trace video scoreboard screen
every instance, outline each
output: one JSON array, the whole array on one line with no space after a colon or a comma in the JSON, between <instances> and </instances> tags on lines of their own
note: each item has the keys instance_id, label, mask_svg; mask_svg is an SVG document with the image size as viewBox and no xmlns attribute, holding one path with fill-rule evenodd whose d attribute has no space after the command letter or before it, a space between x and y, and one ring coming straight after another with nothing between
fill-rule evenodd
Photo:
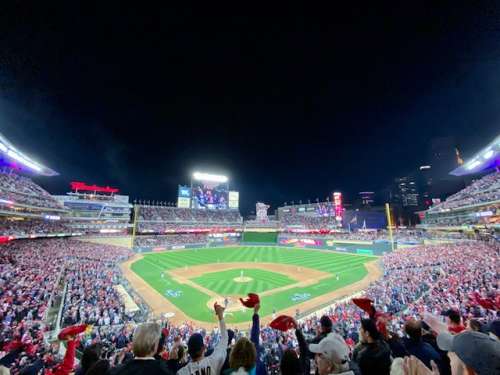
<instances>
[{"instance_id":1,"label":"video scoreboard screen","mask_svg":"<svg viewBox=\"0 0 500 375\"><path fill-rule=\"evenodd\" d=\"M178 192L177 207L184 208L207 209L220 209L224 210L229 209L239 209L239 191L230 191L227 182L198 180L192 181L192 186L178 185Z\"/></svg>"},{"instance_id":2,"label":"video scoreboard screen","mask_svg":"<svg viewBox=\"0 0 500 375\"><path fill-rule=\"evenodd\" d=\"M213 183L207 183L202 181L198 181L193 184L192 192L192 196L193 208L220 209L228 209L229 205L229 194L227 184L223 183L219 184Z\"/></svg>"}]
</instances>

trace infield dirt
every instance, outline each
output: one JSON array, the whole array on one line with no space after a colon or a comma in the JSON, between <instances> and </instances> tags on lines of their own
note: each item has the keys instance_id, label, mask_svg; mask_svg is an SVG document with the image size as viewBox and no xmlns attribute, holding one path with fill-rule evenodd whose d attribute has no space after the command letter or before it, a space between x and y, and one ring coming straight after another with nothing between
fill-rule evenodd
<instances>
[{"instance_id":1,"label":"infield dirt","mask_svg":"<svg viewBox=\"0 0 500 375\"><path fill-rule=\"evenodd\" d=\"M314 269L274 263L262 263L242 262L240 263L219 263L179 268L167 271L177 282L187 284L210 296L209 307L216 301L220 303L224 302L224 297L189 280L185 275L188 270L189 278L194 278L204 274L233 269L261 269L286 275L298 281L296 283L273 289L259 294L262 296L271 294L291 288L311 285L324 278L331 277L331 274ZM192 322L198 326L209 329L216 326L215 317L213 323L193 320L135 273L131 268L131 264L144 257L138 254L120 265L124 275L136 291L150 307L155 317L159 317L166 313L171 312L176 314L170 320L177 325L187 321ZM296 310L306 311L322 306L326 303L351 295L368 287L371 282L375 281L381 277L382 272L376 260L364 264L368 272L364 278L351 284L277 312L277 314L284 314L294 316ZM251 322L230 324L233 327L243 329L248 328ZM270 315L261 319L262 324L268 323L273 319ZM238 296L230 296L231 300L237 301ZM231 302L230 307L239 308Z\"/></svg>"}]
</instances>

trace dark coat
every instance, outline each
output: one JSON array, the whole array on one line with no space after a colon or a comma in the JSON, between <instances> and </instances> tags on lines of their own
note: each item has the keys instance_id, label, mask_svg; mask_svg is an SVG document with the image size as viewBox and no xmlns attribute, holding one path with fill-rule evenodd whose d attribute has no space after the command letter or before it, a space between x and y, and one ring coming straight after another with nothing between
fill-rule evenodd
<instances>
[{"instance_id":1,"label":"dark coat","mask_svg":"<svg viewBox=\"0 0 500 375\"><path fill-rule=\"evenodd\" d=\"M431 361L434 361L439 368L442 368L441 358L439 354L431 345L421 340L417 341L406 338L405 337L404 342L405 347L409 354L417 357L421 361L431 370Z\"/></svg>"},{"instance_id":2,"label":"dark coat","mask_svg":"<svg viewBox=\"0 0 500 375\"><path fill-rule=\"evenodd\" d=\"M112 369L107 374L114 375L174 375L168 368L165 360L142 360L134 359L122 365Z\"/></svg>"},{"instance_id":3,"label":"dark coat","mask_svg":"<svg viewBox=\"0 0 500 375\"><path fill-rule=\"evenodd\" d=\"M391 359L391 352L388 344L384 340L380 340L373 343L360 343L354 350L353 355L353 359L359 366L362 375L390 375Z\"/></svg>"}]
</instances>

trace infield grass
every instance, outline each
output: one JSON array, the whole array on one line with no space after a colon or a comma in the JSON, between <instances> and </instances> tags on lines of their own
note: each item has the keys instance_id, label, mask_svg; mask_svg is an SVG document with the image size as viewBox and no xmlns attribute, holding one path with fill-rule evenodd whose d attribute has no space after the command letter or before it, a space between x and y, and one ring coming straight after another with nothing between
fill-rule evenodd
<instances>
[{"instance_id":1,"label":"infield grass","mask_svg":"<svg viewBox=\"0 0 500 375\"><path fill-rule=\"evenodd\" d=\"M305 301L297 299L297 295L311 299L361 280L368 273L363 263L374 260L374 257L303 249L267 246L263 247L241 247L194 249L144 254L144 258L133 263L131 267L133 271L171 302L190 317L197 320L208 322L214 322L213 312L208 308L207 304L211 297L202 291L191 286L174 281L166 271L188 266L184 277L189 278L189 266L218 263L247 262L261 262L291 265L310 268L330 273L333 277L323 279L314 284L304 287L296 287L280 291L262 297L260 314L264 317L272 314L274 310L279 311ZM293 276L256 269L244 269L244 275L254 278L255 283L238 283L232 280L240 275L241 269L236 266L234 270L207 273L201 276L191 278L192 281L219 294L245 294L249 292L261 292L295 283ZM228 323L239 323L251 320L251 310L233 312L225 317ZM335 279L339 274L339 280Z\"/></svg>"},{"instance_id":2,"label":"infield grass","mask_svg":"<svg viewBox=\"0 0 500 375\"><path fill-rule=\"evenodd\" d=\"M207 273L202 276L190 279L203 287L213 291L222 296L233 295L245 295L252 292L259 293L298 282L284 274L263 270L238 268L231 270ZM242 270L245 277L249 277L253 280L243 283L234 281L234 279L240 277Z\"/></svg>"}]
</instances>

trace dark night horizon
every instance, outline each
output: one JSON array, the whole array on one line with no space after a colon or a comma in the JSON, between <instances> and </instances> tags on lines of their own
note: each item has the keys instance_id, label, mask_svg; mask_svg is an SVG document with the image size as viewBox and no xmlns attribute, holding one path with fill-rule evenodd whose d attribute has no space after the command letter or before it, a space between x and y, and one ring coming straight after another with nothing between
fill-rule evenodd
<instances>
[{"instance_id":1,"label":"dark night horizon","mask_svg":"<svg viewBox=\"0 0 500 375\"><path fill-rule=\"evenodd\" d=\"M380 191L401 176L428 162L427 154L431 139L453 136L465 160L498 135L500 127L500 6L492 2L470 4L398 5L383 2L374 9L344 5L314 15L299 9L267 9L265 15L245 9L220 10L213 8L124 9L105 4L98 11L85 4L40 4L36 2L16 2L4 5L0 23L0 132L23 151L61 174L56 177L36 179L49 193L66 193L72 180L116 187L133 199L176 201L177 185L187 183L194 169L229 175L231 188L240 191L240 210L247 215L259 200L271 204L273 209L284 202L323 199L332 191L341 190L351 202L359 191Z\"/></svg>"}]
</instances>

